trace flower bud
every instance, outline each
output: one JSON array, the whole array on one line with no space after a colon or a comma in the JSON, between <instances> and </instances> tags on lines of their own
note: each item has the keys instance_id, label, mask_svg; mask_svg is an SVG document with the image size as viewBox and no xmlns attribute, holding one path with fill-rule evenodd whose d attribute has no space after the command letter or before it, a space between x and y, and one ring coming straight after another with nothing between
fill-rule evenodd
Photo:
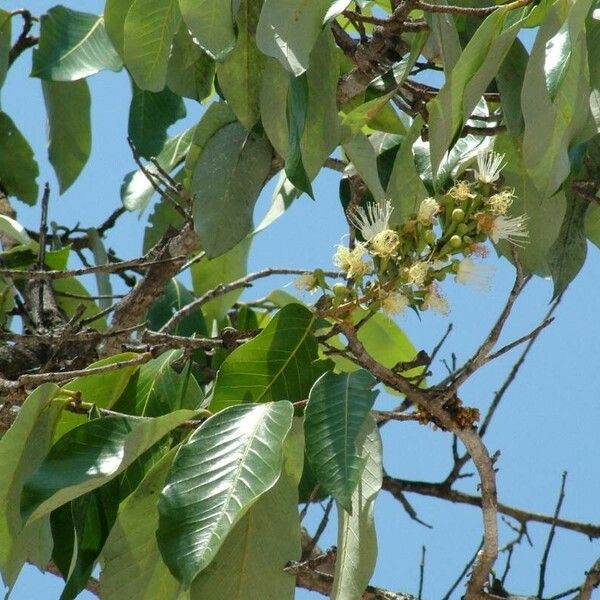
<instances>
[{"instance_id":1,"label":"flower bud","mask_svg":"<svg viewBox=\"0 0 600 600\"><path fill-rule=\"evenodd\" d=\"M460 208L457 208L452 211L452 221L458 223L462 222L465 218L465 214L464 210Z\"/></svg>"},{"instance_id":2,"label":"flower bud","mask_svg":"<svg viewBox=\"0 0 600 600\"><path fill-rule=\"evenodd\" d=\"M461 247L463 243L462 238L458 235L454 235L450 238L449 243L451 247L457 249Z\"/></svg>"}]
</instances>

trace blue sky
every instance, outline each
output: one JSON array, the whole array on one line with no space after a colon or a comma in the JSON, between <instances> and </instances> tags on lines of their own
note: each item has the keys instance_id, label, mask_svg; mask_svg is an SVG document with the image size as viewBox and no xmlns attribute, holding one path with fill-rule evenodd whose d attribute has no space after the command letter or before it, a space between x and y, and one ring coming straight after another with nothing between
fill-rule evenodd
<instances>
[{"instance_id":1,"label":"blue sky","mask_svg":"<svg viewBox=\"0 0 600 600\"><path fill-rule=\"evenodd\" d=\"M553 512L563 469L569 472L562 517L585 522L598 522L599 491L597 430L600 423L598 341L600 329L593 293L597 289L600 264L597 248L590 246L586 266L564 296L554 322L543 334L504 401L486 438L490 451L501 450L498 475L499 498L504 503L543 513ZM45 120L39 80L26 78L31 60L28 52L15 64L2 91L2 108L13 118L32 145L41 168L40 182L48 180L51 186L50 219L68 225L96 226L119 205L119 188L123 175L135 167L126 142L129 85L125 73L103 73L91 78L93 133L92 157L79 180L62 197L46 157ZM408 496L421 519L435 526L430 530L410 520L393 497L382 491L377 504L380 557L373 583L389 588L417 593L421 545L427 545L424 598L441 598L480 541L480 514L477 509L417 496ZM255 238L250 255L250 271L268 266L330 268L333 248L346 231L337 196L338 175L324 171L315 184L315 202L302 196L279 221ZM440 357L455 353L460 361L466 359L482 340L505 301L513 279L513 267L491 256L487 261L497 267L489 293L448 282L443 286L453 309L448 318L425 314L420 322L410 311L398 321L418 348L432 349L451 321L455 327ZM383 429L385 467L390 476L435 481L445 477L450 467L450 435L411 423L391 423ZM600 551L599 543L560 529L551 553L546 585L549 595L581 582L584 569L591 565ZM550 280L534 279L519 300L502 340L509 341L522 335L538 324L547 310L553 287ZM535 547L518 547L507 586L514 593L534 593L537 588L537 572L548 529L533 524L528 529ZM513 352L478 372L462 389L464 403L485 410L518 354ZM60 595L61 581L52 575L42 575L32 568L25 568L13 592L12 600L52 600ZM131 213L119 221L108 241L123 258L139 256L145 218ZM289 284L290 277L260 282L246 297L258 297L278 286ZM19 219L28 226L37 227L39 211L18 205ZM198 120L201 108L190 106L188 119L175 124L175 133ZM77 2L77 9L101 13L102 1ZM461 480L459 488L475 494L476 478ZM256 222L269 204L268 189L258 204ZM321 545L335 544L335 529L329 526ZM309 526L319 521L320 508L314 506L309 515ZM30 8L40 12L54 3L38 0ZM510 530L501 525L502 543L512 537ZM394 399L381 395L380 406L392 406ZM299 591L298 600L321 597ZM4 2L6 9L21 7L22 3ZM434 365L438 374L444 374L442 363ZM502 557L497 564L501 573L505 561Z\"/></svg>"}]
</instances>

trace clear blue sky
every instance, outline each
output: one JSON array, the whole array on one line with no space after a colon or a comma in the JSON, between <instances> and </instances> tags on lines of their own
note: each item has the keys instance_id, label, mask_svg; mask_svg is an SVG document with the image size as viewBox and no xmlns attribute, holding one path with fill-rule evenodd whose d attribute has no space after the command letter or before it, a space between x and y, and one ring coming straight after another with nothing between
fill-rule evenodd
<instances>
[{"instance_id":1,"label":"clear blue sky","mask_svg":"<svg viewBox=\"0 0 600 600\"><path fill-rule=\"evenodd\" d=\"M591 292L598 289L600 262L597 249L590 246L586 266L568 291L556 314L557 320L542 336L507 395L486 438L491 451L500 449L498 480L500 501L537 512L552 513L563 469L569 471L562 517L585 522L598 522L600 499L597 432L600 423L598 343L600 324ZM27 79L31 56L28 52L12 67L2 93L2 109L10 115L32 144L41 169L41 180L51 183L50 218L66 225L96 226L119 205L119 187L123 175L134 167L126 141L129 86L125 73L102 73L90 79L92 94L93 148L91 159L79 180L62 198L57 195L58 186L46 158L44 112L39 80ZM380 556L373 583L392 589L417 593L421 545L427 545L424 598L440 599L480 541L480 514L477 509L417 496L408 497L421 518L435 527L431 531L411 521L393 498L382 491L377 504ZM265 266L330 268L333 247L346 232L337 196L337 174L324 172L315 184L316 202L304 197L295 202L286 215L255 239L250 256L251 271ZM468 357L492 325L512 285L513 267L492 257L487 260L497 266L491 291L483 292L448 282L443 286L453 309L448 319L425 313L421 322L410 312L399 321L417 347L431 350L451 321L455 328L441 356L455 352L460 361ZM391 475L422 480L443 480L450 466L450 435L411 423L392 423L384 428L385 468ZM583 581L583 569L589 567L598 555L600 545L581 536L558 529L547 575L548 596ZM529 531L535 547L521 546L516 552L507 586L512 593L534 593L537 587L537 572L548 528L530 524ZM503 341L519 337L538 324L548 308L552 290L551 281L535 279L519 300ZM514 352L480 371L461 391L464 403L485 409L518 355ZM32 568L25 568L13 592L13 600L52 600L60 596L61 581L52 575L42 575ZM132 214L122 218L108 241L122 257L139 256L145 218ZM18 205L20 221L36 228L40 212ZM102 12L103 1L65 3L83 11ZM175 124L174 133L196 121L201 113L198 106L190 108L188 120ZM276 284L269 281L256 286L246 297L259 297ZM28 6L39 13L55 3L37 0ZM335 543L335 530L331 526L322 540L323 547ZM475 478L461 481L460 488L475 494ZM257 208L257 218L269 205L266 193ZM311 509L309 524L319 522L320 508ZM378 403L388 408L395 401L382 394ZM510 530L501 525L502 544L512 537ZM23 2L4 2L6 10L23 6ZM298 600L321 597L299 591ZM289 284L289 278L279 278L278 285ZM436 364L437 374L444 373L442 364ZM504 562L502 557L497 564L501 572Z\"/></svg>"}]
</instances>

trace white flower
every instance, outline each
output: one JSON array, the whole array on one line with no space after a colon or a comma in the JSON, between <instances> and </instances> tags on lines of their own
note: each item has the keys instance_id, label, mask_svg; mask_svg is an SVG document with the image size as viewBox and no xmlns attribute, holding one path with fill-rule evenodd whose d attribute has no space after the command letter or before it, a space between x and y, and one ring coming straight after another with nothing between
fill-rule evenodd
<instances>
[{"instance_id":1,"label":"white flower","mask_svg":"<svg viewBox=\"0 0 600 600\"><path fill-rule=\"evenodd\" d=\"M421 201L418 211L417 219L423 226L432 225L435 221L436 216L440 211L440 206L435 198L428 197Z\"/></svg>"},{"instance_id":2,"label":"white flower","mask_svg":"<svg viewBox=\"0 0 600 600\"><path fill-rule=\"evenodd\" d=\"M360 231L361 235L366 241L370 241L378 234L389 229L389 221L393 208L389 200L387 200L383 203L368 203L366 210L362 207L357 208L349 215L349 219L353 226Z\"/></svg>"},{"instance_id":3,"label":"white flower","mask_svg":"<svg viewBox=\"0 0 600 600\"><path fill-rule=\"evenodd\" d=\"M449 195L456 200L463 202L476 197L478 195L472 192L470 186L468 182L463 180L459 180L448 192Z\"/></svg>"},{"instance_id":4,"label":"white flower","mask_svg":"<svg viewBox=\"0 0 600 600\"><path fill-rule=\"evenodd\" d=\"M505 155L493 152L492 150L487 152L478 154L477 159L478 170L476 172L476 177L480 182L488 184L492 183L498 180L501 169L507 164L504 162Z\"/></svg>"},{"instance_id":5,"label":"white flower","mask_svg":"<svg viewBox=\"0 0 600 600\"><path fill-rule=\"evenodd\" d=\"M528 217L524 215L513 217L507 217L503 215L499 215L494 219L489 232L489 236L495 244L502 240L506 240L518 247L521 247L528 242L528 233L526 223Z\"/></svg>"},{"instance_id":6,"label":"white flower","mask_svg":"<svg viewBox=\"0 0 600 600\"><path fill-rule=\"evenodd\" d=\"M514 190L505 190L493 195L486 201L486 203L492 213L496 215L505 215L515 199Z\"/></svg>"},{"instance_id":7,"label":"white flower","mask_svg":"<svg viewBox=\"0 0 600 600\"><path fill-rule=\"evenodd\" d=\"M371 254L383 257L388 257L395 256L400 242L399 236L397 232L389 229L386 229L373 237L369 242Z\"/></svg>"},{"instance_id":8,"label":"white flower","mask_svg":"<svg viewBox=\"0 0 600 600\"><path fill-rule=\"evenodd\" d=\"M338 245L333 258L333 263L346 273L348 279L360 277L371 272L372 268L371 264L363 259L366 248L366 244L362 242L357 242L352 250L343 245Z\"/></svg>"},{"instance_id":9,"label":"white flower","mask_svg":"<svg viewBox=\"0 0 600 600\"><path fill-rule=\"evenodd\" d=\"M301 275L294 281L294 285L297 289L307 291L313 293L316 289L318 282L316 275L312 272L308 272Z\"/></svg>"},{"instance_id":10,"label":"white flower","mask_svg":"<svg viewBox=\"0 0 600 600\"><path fill-rule=\"evenodd\" d=\"M422 261L418 261L413 264L408 270L408 278L409 282L418 286L422 286L424 283L428 273L430 265L426 262Z\"/></svg>"},{"instance_id":11,"label":"white flower","mask_svg":"<svg viewBox=\"0 0 600 600\"><path fill-rule=\"evenodd\" d=\"M491 286L490 276L494 270L494 267L490 265L481 265L474 262L474 261L467 257L460 261L455 277L455 281L462 284L471 284L481 289L488 290Z\"/></svg>"},{"instance_id":12,"label":"white flower","mask_svg":"<svg viewBox=\"0 0 600 600\"><path fill-rule=\"evenodd\" d=\"M382 300L382 308L385 313L389 315L397 315L402 313L409 304L409 300L404 294L397 292L393 292L388 295Z\"/></svg>"},{"instance_id":13,"label":"white flower","mask_svg":"<svg viewBox=\"0 0 600 600\"><path fill-rule=\"evenodd\" d=\"M428 288L428 292L425 296L422 307L425 310L429 309L442 315L448 315L450 311L449 305L446 299L441 293L436 283L432 283Z\"/></svg>"}]
</instances>

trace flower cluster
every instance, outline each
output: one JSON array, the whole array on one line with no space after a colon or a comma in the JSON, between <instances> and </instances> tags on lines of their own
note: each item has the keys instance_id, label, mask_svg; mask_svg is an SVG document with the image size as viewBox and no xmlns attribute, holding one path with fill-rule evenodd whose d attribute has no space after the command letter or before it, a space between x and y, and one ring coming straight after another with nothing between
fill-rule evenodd
<instances>
[{"instance_id":1,"label":"flower cluster","mask_svg":"<svg viewBox=\"0 0 600 600\"><path fill-rule=\"evenodd\" d=\"M477 156L477 167L471 180L460 179L445 193L422 199L414 212L401 226L392 222L393 208L390 200L369 203L352 211L347 217L359 238L350 247L342 244L337 246L333 259L334 264L345 273L348 283L333 291L321 278L306 276L296 282L298 286L311 291L320 287L329 299L329 307L343 314L358 306L372 310L381 309L389 315L399 315L409 306L417 310L431 310L446 315L450 310L438 284L450 275L460 284L471 284L481 289L490 289L493 267L476 261L487 256L486 240L491 240L495 244L503 242L521 246L528 241L527 215L508 216L515 199L514 190L501 186L501 171L504 166L504 156L493 151Z\"/></svg>"}]
</instances>

